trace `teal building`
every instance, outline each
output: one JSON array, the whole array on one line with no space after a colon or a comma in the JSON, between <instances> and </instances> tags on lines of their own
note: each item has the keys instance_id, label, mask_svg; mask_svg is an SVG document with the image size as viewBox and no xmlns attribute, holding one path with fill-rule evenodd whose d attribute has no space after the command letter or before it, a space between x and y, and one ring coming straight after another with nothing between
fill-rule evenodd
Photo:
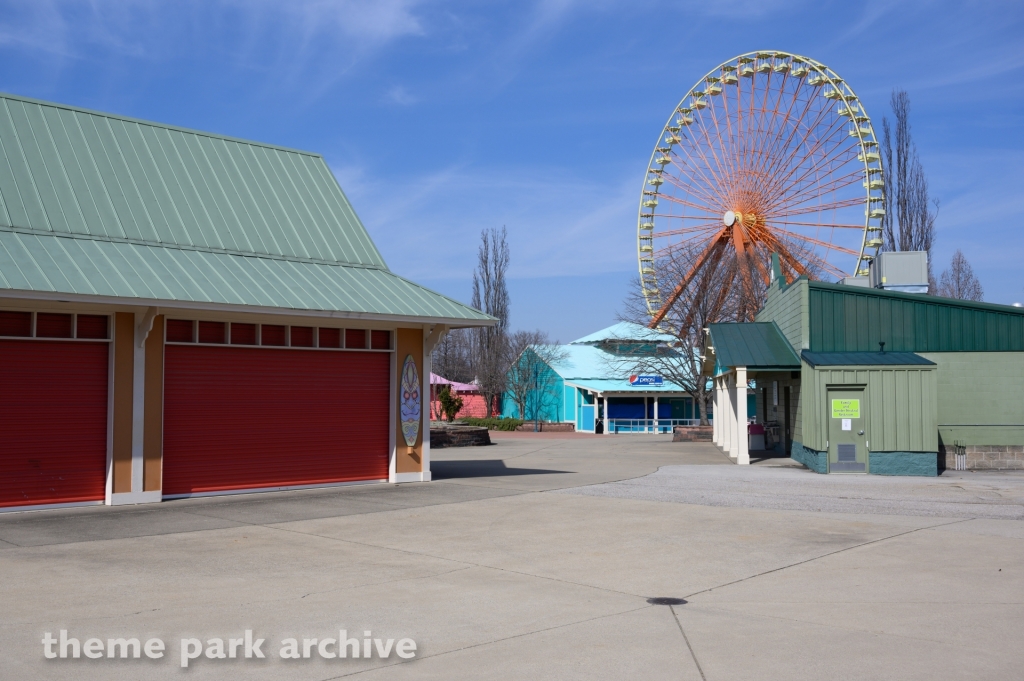
<instances>
[{"instance_id":1,"label":"teal building","mask_svg":"<svg viewBox=\"0 0 1024 681\"><path fill-rule=\"evenodd\" d=\"M559 360L543 364L538 382L541 388L529 394L526 418L559 423L573 423L576 431L613 433L670 432L673 425L694 424L700 419L692 398L685 389L660 376L631 377L626 369L629 357L647 351L654 352L660 347L663 352L674 336L652 331L640 325L622 322L558 347ZM516 403L507 393L502 399L502 416L521 418Z\"/></svg>"}]
</instances>

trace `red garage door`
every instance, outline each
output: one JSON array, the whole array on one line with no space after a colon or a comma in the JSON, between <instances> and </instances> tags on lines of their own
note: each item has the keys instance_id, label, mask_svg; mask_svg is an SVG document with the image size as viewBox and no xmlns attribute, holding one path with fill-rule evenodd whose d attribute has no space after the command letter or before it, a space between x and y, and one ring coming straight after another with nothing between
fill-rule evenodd
<instances>
[{"instance_id":1,"label":"red garage door","mask_svg":"<svg viewBox=\"0 0 1024 681\"><path fill-rule=\"evenodd\" d=\"M388 478L390 353L167 345L165 358L164 453L164 495L178 495L223 490L301 485Z\"/></svg>"},{"instance_id":2,"label":"red garage door","mask_svg":"<svg viewBox=\"0 0 1024 681\"><path fill-rule=\"evenodd\" d=\"M0 345L0 507L104 500L107 442L108 366L109 345L105 343L1 340Z\"/></svg>"}]
</instances>

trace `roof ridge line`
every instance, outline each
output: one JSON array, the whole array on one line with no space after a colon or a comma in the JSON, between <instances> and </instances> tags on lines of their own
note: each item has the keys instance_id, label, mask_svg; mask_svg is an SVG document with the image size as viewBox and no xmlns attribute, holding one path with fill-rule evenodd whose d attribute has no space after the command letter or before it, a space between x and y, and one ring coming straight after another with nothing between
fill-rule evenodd
<instances>
[{"instance_id":1,"label":"roof ridge line","mask_svg":"<svg viewBox=\"0 0 1024 681\"><path fill-rule=\"evenodd\" d=\"M107 235L95 235L76 232L61 232L4 225L0 225L0 231L35 236L64 238L126 244L186 251L232 255L243 257L252 257L272 260L323 265L350 267L382 271L394 274L388 268L375 265L313 258L209 247L201 247L183 244L156 242L144 239L133 239L125 237L114 237ZM407 282L425 288L406 279Z\"/></svg>"},{"instance_id":2,"label":"roof ridge line","mask_svg":"<svg viewBox=\"0 0 1024 681\"><path fill-rule=\"evenodd\" d=\"M149 120L55 102L0 91L0 98L5 98L82 113L135 123L137 124L167 129L198 135L214 139L218 139L265 148L269 148L319 158L323 158L321 154L314 152L241 138Z\"/></svg>"}]
</instances>

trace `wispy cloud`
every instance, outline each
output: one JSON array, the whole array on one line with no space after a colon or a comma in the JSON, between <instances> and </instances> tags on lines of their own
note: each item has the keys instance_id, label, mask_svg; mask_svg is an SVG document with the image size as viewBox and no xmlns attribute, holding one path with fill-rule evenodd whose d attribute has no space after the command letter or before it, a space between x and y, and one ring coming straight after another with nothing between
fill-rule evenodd
<instances>
[{"instance_id":1,"label":"wispy cloud","mask_svg":"<svg viewBox=\"0 0 1024 681\"><path fill-rule=\"evenodd\" d=\"M309 70L313 64L330 64L323 72L338 73L392 42L405 37L425 35L425 28L416 11L422 0L177 0L168 3L157 0L27 0L0 1L0 45L63 57L100 58L104 55L174 59L197 52L232 55L261 70L289 68L292 72Z\"/></svg>"},{"instance_id":2,"label":"wispy cloud","mask_svg":"<svg viewBox=\"0 0 1024 681\"><path fill-rule=\"evenodd\" d=\"M387 91L387 99L391 102L403 106L409 106L417 102L418 98L412 94L404 87L400 85L395 85Z\"/></svg>"},{"instance_id":3,"label":"wispy cloud","mask_svg":"<svg viewBox=\"0 0 1024 681\"><path fill-rule=\"evenodd\" d=\"M627 270L635 266L635 207L637 180L625 171L619 180L597 180L582 176L569 176L555 169L492 167L459 164L415 176L393 174L385 184L364 182L365 174L351 167L333 169L390 264L397 272L414 277L436 276L440 271L453 278L469 277L481 228L507 226L513 251L512 275L522 277L580 274Z\"/></svg>"}]
</instances>

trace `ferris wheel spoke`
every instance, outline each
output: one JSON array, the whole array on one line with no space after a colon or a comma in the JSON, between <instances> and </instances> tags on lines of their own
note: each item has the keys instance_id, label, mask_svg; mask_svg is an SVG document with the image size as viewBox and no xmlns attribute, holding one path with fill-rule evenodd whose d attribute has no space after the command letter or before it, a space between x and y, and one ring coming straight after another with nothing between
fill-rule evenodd
<instances>
[{"instance_id":1,"label":"ferris wheel spoke","mask_svg":"<svg viewBox=\"0 0 1024 681\"><path fill-rule=\"evenodd\" d=\"M823 247L829 250L835 250L852 255L859 255L859 251L808 236L799 233L781 229L775 229L774 231L776 234L785 236L794 240L812 244Z\"/></svg>"},{"instance_id":2,"label":"ferris wheel spoke","mask_svg":"<svg viewBox=\"0 0 1024 681\"><path fill-rule=\"evenodd\" d=\"M769 219L774 219L777 217L789 217L806 214L859 206L863 205L865 201L863 197L852 198L834 201L827 203L803 208L788 210L783 212L777 211L773 211Z\"/></svg>"},{"instance_id":3,"label":"ferris wheel spoke","mask_svg":"<svg viewBox=\"0 0 1024 681\"><path fill-rule=\"evenodd\" d=\"M798 190L779 198L777 202L769 204L773 211L783 208L796 206L826 195L832 194L859 181L863 176L862 171L858 170L824 183L808 182Z\"/></svg>"},{"instance_id":4,"label":"ferris wheel spoke","mask_svg":"<svg viewBox=\"0 0 1024 681\"><path fill-rule=\"evenodd\" d=\"M791 134L786 139L786 146L791 143L794 136L800 127L800 124L806 114L810 104L814 100L810 97L804 100L804 107L791 129ZM762 158L762 162L758 166L758 172L767 172L769 169L768 161L772 157ZM799 81L794 90L795 98L799 99L800 89Z\"/></svg>"},{"instance_id":5,"label":"ferris wheel spoke","mask_svg":"<svg viewBox=\"0 0 1024 681\"><path fill-rule=\"evenodd\" d=\"M731 131L728 126L728 104L729 88L724 90L719 96L726 111L725 119L727 123L726 137L722 136L721 124L717 115L717 107L713 106L709 108L710 113L715 131L719 140L719 146L722 152L723 160L728 166L725 170L725 175L730 176L735 173L736 169L728 152L730 147L726 142L731 141Z\"/></svg>"},{"instance_id":6,"label":"ferris wheel spoke","mask_svg":"<svg viewBox=\"0 0 1024 681\"><path fill-rule=\"evenodd\" d=\"M808 169L791 183L785 191L772 196L769 205L776 206L788 205L796 198L811 192L816 196L831 194L845 187L853 184L863 177L862 169L851 170L847 174L822 182L819 177L808 177L816 170ZM829 169L826 175L830 176L835 173L836 169Z\"/></svg>"},{"instance_id":7,"label":"ferris wheel spoke","mask_svg":"<svg viewBox=\"0 0 1024 681\"><path fill-rule=\"evenodd\" d=\"M774 162L764 168L765 172L771 176L775 175L783 168L792 167L792 161L798 154L802 146L796 136L806 125L808 130L816 129L820 126L831 109L827 106L822 106L816 94L810 94L803 101L804 106L791 129L782 153L777 154ZM806 119L809 113L813 113L811 123L806 123Z\"/></svg>"},{"instance_id":8,"label":"ferris wheel spoke","mask_svg":"<svg viewBox=\"0 0 1024 681\"><path fill-rule=\"evenodd\" d=\"M725 202L725 198L722 194L717 183L710 181L706 174L702 172L701 168L694 166L693 169L698 176L699 174L702 182L699 186L706 191L696 191L700 196L709 203L721 202ZM672 166L676 168L682 173L686 173L687 169L680 163L680 157L673 151L670 157ZM688 190L693 192L696 188L693 184L689 184ZM696 179L695 174L688 175L692 180Z\"/></svg>"},{"instance_id":9,"label":"ferris wheel spoke","mask_svg":"<svg viewBox=\"0 0 1024 681\"><path fill-rule=\"evenodd\" d=\"M663 174L663 178L672 186L688 194L692 194L696 188L694 183L693 178L688 177L689 181L684 183L681 179L671 175ZM715 210L718 210L719 203L716 201L705 201L705 205L711 204L715 205ZM698 192L703 196L711 196L706 192Z\"/></svg>"},{"instance_id":10,"label":"ferris wheel spoke","mask_svg":"<svg viewBox=\"0 0 1024 681\"><path fill-rule=\"evenodd\" d=\"M802 186L806 184L817 184L822 174L831 175L849 165L850 158L853 156L848 148L845 152L847 158L843 159L843 154L836 154L829 156L823 156L814 161L808 166L803 168L801 173L792 179L788 186ZM831 154L840 150L838 145L826 151ZM858 169L855 174L863 175L862 169ZM802 163L793 170L798 170L802 167Z\"/></svg>"},{"instance_id":11,"label":"ferris wheel spoke","mask_svg":"<svg viewBox=\"0 0 1024 681\"><path fill-rule=\"evenodd\" d=\"M698 124L714 160L718 172L713 174L717 183L722 184L728 174L726 170L722 165L722 161L719 157L710 135L705 124L703 115L695 116L695 120ZM705 162L710 166L710 164L700 145L695 145ZM713 106L708 109L714 110Z\"/></svg>"},{"instance_id":12,"label":"ferris wheel spoke","mask_svg":"<svg viewBox=\"0 0 1024 681\"><path fill-rule=\"evenodd\" d=\"M761 117L765 133L762 137L758 152L762 168L765 159L769 157L781 135L777 134L779 130L778 126L783 124L788 118L789 113L796 101L798 89L794 88L792 94L792 98L781 122L778 121L780 109L783 103L786 92L788 74L783 72L775 101L770 118ZM769 72L765 85L766 104L768 104L768 96L771 92L771 81L774 72Z\"/></svg>"},{"instance_id":13,"label":"ferris wheel spoke","mask_svg":"<svg viewBox=\"0 0 1024 681\"><path fill-rule=\"evenodd\" d=\"M691 144L690 146L696 151L703 163L702 166L707 172L700 172L701 178L704 182L706 187L716 196L722 201L726 200L720 189L725 185L722 179L716 174L709 161L702 147L696 144ZM674 165L682 171L683 169L682 165L675 163L675 159L680 157L674 151L672 155ZM694 170L701 171L701 167L694 166ZM711 175L710 179L707 174Z\"/></svg>"},{"instance_id":14,"label":"ferris wheel spoke","mask_svg":"<svg viewBox=\"0 0 1024 681\"><path fill-rule=\"evenodd\" d=\"M828 146L833 137L844 129L841 121L834 121L829 124L826 134L821 138L815 141L799 155L801 148L799 144L795 146L783 162L769 171L774 179L769 190L773 197L786 190L785 188L797 185L807 176L808 170L812 172L823 164L832 162L835 157L833 153L841 146L844 140L841 135L833 146ZM806 161L810 161L810 167L798 176ZM788 169L784 174L775 170Z\"/></svg>"},{"instance_id":15,"label":"ferris wheel spoke","mask_svg":"<svg viewBox=\"0 0 1024 681\"><path fill-rule=\"evenodd\" d=\"M719 207L709 207L705 204L697 204L682 198L666 194L661 194L660 197L672 203L689 207L709 213L716 214L720 212Z\"/></svg>"},{"instance_id":16,"label":"ferris wheel spoke","mask_svg":"<svg viewBox=\"0 0 1024 681\"><path fill-rule=\"evenodd\" d=\"M851 229L864 230L864 224L844 224L824 222L820 223L800 222L780 220L773 218L768 218L768 222L773 225L778 224L802 227L811 227L831 229L833 228L842 229Z\"/></svg>"},{"instance_id":17,"label":"ferris wheel spoke","mask_svg":"<svg viewBox=\"0 0 1024 681\"><path fill-rule=\"evenodd\" d=\"M763 157L760 170L771 178L779 168L784 168L786 163L795 156L799 149L799 141L797 137L804 118L808 112L812 110L813 98L799 99L799 88L794 88L793 108L798 103L804 104L795 118L791 109L788 113L783 123L792 121L787 130L780 132L774 143Z\"/></svg>"}]
</instances>

